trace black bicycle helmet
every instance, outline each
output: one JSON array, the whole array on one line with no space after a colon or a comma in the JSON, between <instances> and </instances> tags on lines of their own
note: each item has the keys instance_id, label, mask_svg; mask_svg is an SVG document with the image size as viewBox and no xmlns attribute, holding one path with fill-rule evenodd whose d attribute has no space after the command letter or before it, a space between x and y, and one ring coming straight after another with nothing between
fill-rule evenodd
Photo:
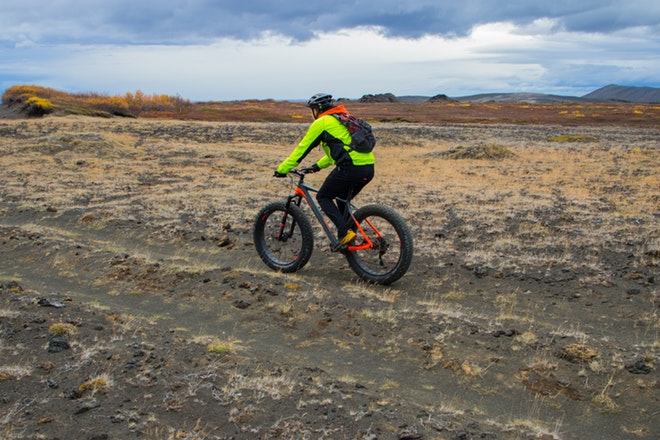
<instances>
[{"instance_id":1,"label":"black bicycle helmet","mask_svg":"<svg viewBox=\"0 0 660 440\"><path fill-rule=\"evenodd\" d=\"M332 95L324 93L317 93L310 98L307 102L307 106L311 108L317 108L323 110L334 106L334 102L332 98Z\"/></svg>"}]
</instances>

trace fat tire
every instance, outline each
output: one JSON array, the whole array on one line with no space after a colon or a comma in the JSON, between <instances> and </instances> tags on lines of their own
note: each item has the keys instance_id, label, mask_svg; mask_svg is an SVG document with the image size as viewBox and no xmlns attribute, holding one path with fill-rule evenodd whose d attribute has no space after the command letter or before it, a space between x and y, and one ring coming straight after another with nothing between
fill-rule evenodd
<instances>
[{"instance_id":1,"label":"fat tire","mask_svg":"<svg viewBox=\"0 0 660 440\"><path fill-rule=\"evenodd\" d=\"M389 246L398 246L398 258L389 266L380 271L369 266L361 255L370 252L378 252L373 250L346 252L346 257L351 268L361 279L369 282L386 285L394 282L401 278L410 267L413 257L413 238L405 219L392 208L380 205L367 205L357 210L354 215L368 235L370 229L363 223L365 219L379 217L378 222L384 225L389 224L394 233L389 239Z\"/></svg>"},{"instance_id":2,"label":"fat tire","mask_svg":"<svg viewBox=\"0 0 660 440\"><path fill-rule=\"evenodd\" d=\"M278 201L270 203L261 209L255 218L253 232L253 238L255 247L259 256L266 265L272 269L286 273L294 272L302 268L310 259L313 251L313 229L308 218L298 205L290 204L287 209L286 202ZM287 212L289 217L295 221L294 237L291 237L291 247L286 246L289 241L282 242L275 239L276 225L279 225L285 212ZM280 253L284 257L277 257Z\"/></svg>"}]
</instances>

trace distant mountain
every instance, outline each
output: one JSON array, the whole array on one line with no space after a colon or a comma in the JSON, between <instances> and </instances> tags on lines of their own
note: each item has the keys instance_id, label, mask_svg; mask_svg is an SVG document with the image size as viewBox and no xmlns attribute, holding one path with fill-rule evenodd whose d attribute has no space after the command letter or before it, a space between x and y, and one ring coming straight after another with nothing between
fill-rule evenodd
<instances>
[{"instance_id":1,"label":"distant mountain","mask_svg":"<svg viewBox=\"0 0 660 440\"><path fill-rule=\"evenodd\" d=\"M549 104L567 102L622 102L655 104L660 102L660 88L648 87L639 87L612 85L608 85L581 97L533 93L487 93L451 98L446 99L462 102L481 103L495 102L508 103ZM436 95L435 97L419 96L401 96L397 97L400 102L416 103L437 101L437 98L446 95Z\"/></svg>"},{"instance_id":2,"label":"distant mountain","mask_svg":"<svg viewBox=\"0 0 660 440\"><path fill-rule=\"evenodd\" d=\"M637 87L613 85L609 85L583 96L582 98L591 101L596 101L600 102L607 101L628 102L635 103L660 103L660 88L646 87Z\"/></svg>"},{"instance_id":3,"label":"distant mountain","mask_svg":"<svg viewBox=\"0 0 660 440\"><path fill-rule=\"evenodd\" d=\"M566 102L579 102L584 100L578 97L533 93L488 93L454 98L461 102L484 103L490 102L511 103L547 104Z\"/></svg>"}]
</instances>

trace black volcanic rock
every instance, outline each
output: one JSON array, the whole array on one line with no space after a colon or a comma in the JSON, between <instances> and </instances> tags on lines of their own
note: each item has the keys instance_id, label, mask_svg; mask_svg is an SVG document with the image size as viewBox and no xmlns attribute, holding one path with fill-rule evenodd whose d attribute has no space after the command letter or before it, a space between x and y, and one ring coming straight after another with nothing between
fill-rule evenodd
<instances>
[{"instance_id":1,"label":"black volcanic rock","mask_svg":"<svg viewBox=\"0 0 660 440\"><path fill-rule=\"evenodd\" d=\"M390 93L386 93L382 94L378 94L374 95L370 94L364 95L359 99L359 102L364 103L371 103L394 102L399 102L399 100L394 94Z\"/></svg>"},{"instance_id":2,"label":"black volcanic rock","mask_svg":"<svg viewBox=\"0 0 660 440\"><path fill-rule=\"evenodd\" d=\"M431 103L438 102L458 102L454 99L450 98L447 95L443 94L439 94L430 98L427 102Z\"/></svg>"}]
</instances>

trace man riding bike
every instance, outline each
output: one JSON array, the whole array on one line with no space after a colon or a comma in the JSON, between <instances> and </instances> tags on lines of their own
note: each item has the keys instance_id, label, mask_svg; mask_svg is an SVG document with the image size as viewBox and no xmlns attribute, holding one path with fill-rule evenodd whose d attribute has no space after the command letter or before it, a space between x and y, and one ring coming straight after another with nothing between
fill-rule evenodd
<instances>
[{"instance_id":1,"label":"man riding bike","mask_svg":"<svg viewBox=\"0 0 660 440\"><path fill-rule=\"evenodd\" d=\"M275 177L283 177L300 164L313 148L321 145L325 155L311 167L311 171L316 172L332 165L336 165L318 191L317 200L321 208L336 227L341 246L346 248L357 235L349 226L348 218L344 215L347 205L336 198L346 199L354 197L373 179L375 158L372 152L365 153L356 151L350 148L351 136L348 130L333 114L349 113L343 105L337 105L330 94L316 93L306 103L311 110L315 120L310 126L306 134L290 155L278 167L275 172Z\"/></svg>"}]
</instances>

